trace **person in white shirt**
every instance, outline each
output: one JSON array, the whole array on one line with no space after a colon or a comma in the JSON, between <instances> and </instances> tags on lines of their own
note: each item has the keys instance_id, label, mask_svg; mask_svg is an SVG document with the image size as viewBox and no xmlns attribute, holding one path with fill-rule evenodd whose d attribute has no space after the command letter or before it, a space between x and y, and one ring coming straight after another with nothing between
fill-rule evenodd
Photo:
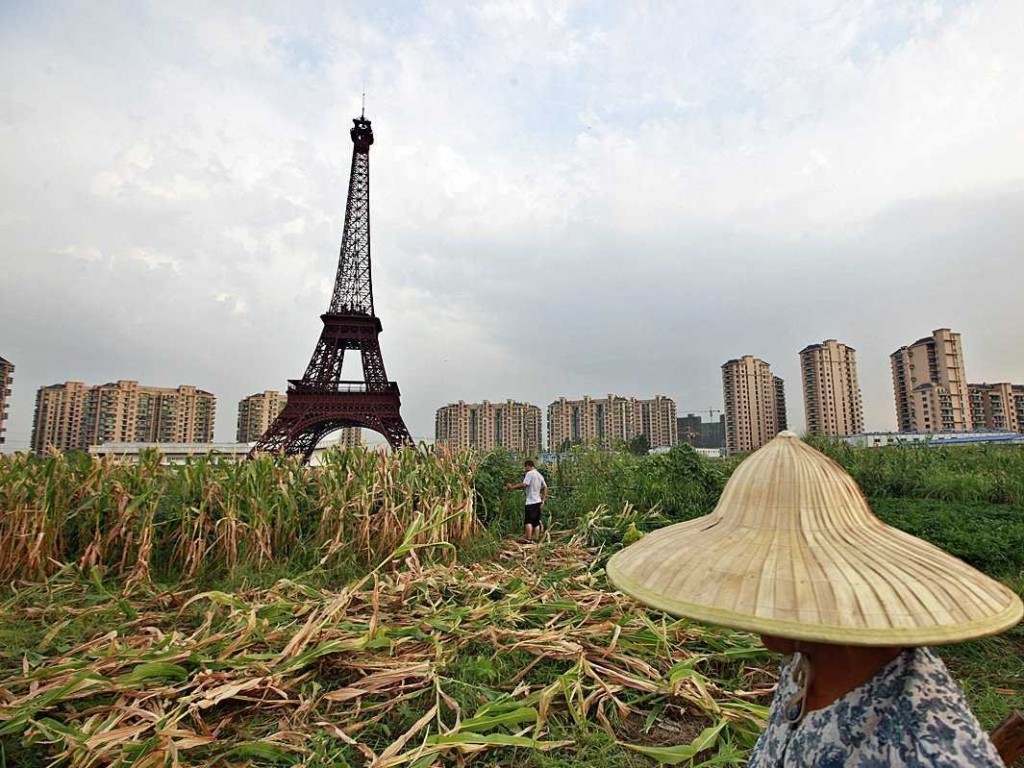
<instances>
[{"instance_id":1,"label":"person in white shirt","mask_svg":"<svg viewBox=\"0 0 1024 768\"><path fill-rule=\"evenodd\" d=\"M522 482L517 484L511 483L507 484L507 489L512 490L525 489L525 536L527 541L531 541L535 530L539 537L541 526L541 509L546 500L548 489L545 479L536 469L533 460L525 460L525 466L526 472Z\"/></svg>"}]
</instances>

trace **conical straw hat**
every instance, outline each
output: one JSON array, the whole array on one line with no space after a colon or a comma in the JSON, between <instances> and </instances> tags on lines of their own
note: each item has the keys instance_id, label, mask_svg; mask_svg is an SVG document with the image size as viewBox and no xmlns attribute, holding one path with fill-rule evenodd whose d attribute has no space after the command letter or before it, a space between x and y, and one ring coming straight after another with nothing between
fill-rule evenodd
<instances>
[{"instance_id":1,"label":"conical straw hat","mask_svg":"<svg viewBox=\"0 0 1024 768\"><path fill-rule=\"evenodd\" d=\"M784 638L856 645L926 645L957 642L1000 632L1019 622L1024 612L1021 600L1004 586L933 545L882 523L870 510L856 483L838 464L801 441L792 432L783 432L737 467L714 511L710 515L654 531L610 558L606 573L615 587L642 602L673 615Z\"/></svg>"}]
</instances>

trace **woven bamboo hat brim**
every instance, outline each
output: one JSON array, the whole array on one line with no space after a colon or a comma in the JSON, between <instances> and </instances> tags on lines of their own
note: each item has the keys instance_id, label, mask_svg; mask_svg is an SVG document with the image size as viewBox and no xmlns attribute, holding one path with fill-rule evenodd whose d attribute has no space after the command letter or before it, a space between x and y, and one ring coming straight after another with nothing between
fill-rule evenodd
<instances>
[{"instance_id":1,"label":"woven bamboo hat brim","mask_svg":"<svg viewBox=\"0 0 1024 768\"><path fill-rule=\"evenodd\" d=\"M613 586L644 603L673 615L784 638L856 645L930 645L956 642L998 633L1020 622L1024 609L1020 599L1003 585L929 543L884 524L874 516L856 483L838 464L801 441L792 432L784 432L741 463L729 481L715 510L707 516L654 531L610 558L606 571Z\"/></svg>"}]
</instances>

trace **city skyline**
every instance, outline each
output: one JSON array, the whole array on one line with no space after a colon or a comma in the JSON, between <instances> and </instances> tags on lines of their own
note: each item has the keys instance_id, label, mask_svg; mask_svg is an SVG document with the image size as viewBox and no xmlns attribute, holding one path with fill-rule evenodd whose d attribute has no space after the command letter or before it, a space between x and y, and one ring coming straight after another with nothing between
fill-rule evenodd
<instances>
[{"instance_id":1,"label":"city skyline","mask_svg":"<svg viewBox=\"0 0 1024 768\"><path fill-rule=\"evenodd\" d=\"M493 394L539 403L557 392L658 391L675 399L681 413L722 407L717 368L732 353L755 350L789 386L789 422L803 426L797 351L813 339L836 338L856 347L866 430L895 429L888 358L892 350L936 326L958 329L971 381L1024 381L1024 312L1016 295L1024 277L1024 220L1024 55L1016 32L1024 23L1024 6L995 1L970 4L855 3L729 7L524 6L485 3L465 9L293 6L288 7L75 6L56 14L47 3L8 2L2 13L5 178L0 189L0 215L7 243L0 265L6 291L0 310L1 355L17 364L3 451L28 449L35 390L61 380L193 381L231 403L254 391L281 389L305 364L329 296L341 233L350 146L345 134L365 92L376 135L373 177L374 285L389 376L402 383L403 409L414 437L429 437L436 406L452 400L479 401ZM225 408L217 421L216 440L230 441L235 424Z\"/></svg>"},{"instance_id":2,"label":"city skyline","mask_svg":"<svg viewBox=\"0 0 1024 768\"><path fill-rule=\"evenodd\" d=\"M242 442L243 427L243 419L261 423L268 423L283 405L287 398L286 394L271 389L243 397L237 402L236 433L236 440ZM808 365L810 364L808 354L816 355L832 347L837 349L830 354L850 355L853 392L859 393L860 387L857 381L855 349L833 339L828 339L823 342L817 342L807 345L797 353L800 362L802 385L802 397L796 402L803 407L806 419L808 394L807 387ZM896 359L916 347L934 343L934 339L952 338L958 361L956 365L960 368L956 378L963 381L964 408L967 404L967 378L964 368L961 334L957 332L951 332L949 328L942 328L934 330L931 336L921 338L908 348L906 344L889 355L890 365L890 380L895 383L896 371ZM973 398L978 401L967 412L975 408L982 408L984 413L988 413L992 406L991 398L993 394L1006 400L1015 397L1024 398L1024 385L1002 378L995 377L990 383L970 384ZM785 394L784 379L771 371L769 365L749 354L729 361L720 367L720 372L736 363L749 359L767 368L772 380L772 395L777 407L782 404L781 417L789 421L783 428L795 429L812 434L815 430L808 430L806 422L802 428L793 423L792 406ZM1004 422L988 423L980 422L972 423L971 428L981 430L998 430L1006 428L1016 432L1024 427L1024 402L1015 404L1011 401L1006 407L1012 412L1008 414L1009 426ZM368 431L359 436L357 429L346 428L338 434L330 433L347 445L366 441L366 436L376 434ZM899 416L900 393L896 391L892 393L892 404L897 412L895 428L881 430L864 427L863 432L876 432L905 431L910 422L904 425ZM431 441L436 439L438 413L446 409L458 405L467 405L465 400L448 403L435 409L435 422L434 431L428 435L415 435L413 439ZM44 385L37 390L37 409L39 395L45 390L62 388L67 385L75 384L83 387L83 398L85 390L96 389L111 385L99 385L87 386L76 380L68 380L62 384ZM705 413L713 418L714 413L724 414L728 408L717 409L712 406L710 409L696 408L677 408L678 412L690 415ZM267 411L256 416L248 415L247 407L249 403L266 399L270 398L274 400L274 406L268 409L267 404L260 402L255 411ZM566 395L560 395L545 409L541 409L545 416L541 434L548 435L550 430L548 423L548 410L560 400L567 400ZM913 429L908 431L928 431L934 428L931 423L925 425L922 421L922 430ZM474 406L491 403L490 399L485 397L478 403L467 404ZM668 395L656 395L655 399L664 397L671 401L675 409L675 399ZM255 433L251 424L245 431L249 438ZM858 414L862 409L859 404L859 396L853 397L858 403L854 414ZM519 403L507 397L504 402L522 405L530 405L527 403ZM852 423L858 423L858 415L851 415ZM635 395L628 395L628 399L642 401ZM957 423L953 430L961 430L965 427ZM593 395L581 395L586 400L594 399ZM377 441L371 438L367 444L374 445ZM503 401L498 400L493 403L501 406ZM552 450L545 442L545 450ZM950 431L940 428L934 431ZM207 393L215 397L217 393ZM848 434L856 434L859 432L848 432ZM837 432L847 433L844 429ZM9 365L11 371L15 366Z\"/></svg>"}]
</instances>

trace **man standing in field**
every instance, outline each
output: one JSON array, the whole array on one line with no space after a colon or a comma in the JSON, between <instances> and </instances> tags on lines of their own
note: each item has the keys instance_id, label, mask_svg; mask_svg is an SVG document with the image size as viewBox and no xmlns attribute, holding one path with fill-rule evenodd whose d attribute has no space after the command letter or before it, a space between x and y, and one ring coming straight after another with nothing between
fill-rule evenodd
<instances>
[{"instance_id":1,"label":"man standing in field","mask_svg":"<svg viewBox=\"0 0 1024 768\"><path fill-rule=\"evenodd\" d=\"M527 541L531 541L535 529L539 537L541 526L541 509L546 500L548 488L544 477L536 469L533 461L528 459L524 464L526 472L522 482L518 484L511 483L507 484L507 490L514 490L525 489L525 536Z\"/></svg>"}]
</instances>

